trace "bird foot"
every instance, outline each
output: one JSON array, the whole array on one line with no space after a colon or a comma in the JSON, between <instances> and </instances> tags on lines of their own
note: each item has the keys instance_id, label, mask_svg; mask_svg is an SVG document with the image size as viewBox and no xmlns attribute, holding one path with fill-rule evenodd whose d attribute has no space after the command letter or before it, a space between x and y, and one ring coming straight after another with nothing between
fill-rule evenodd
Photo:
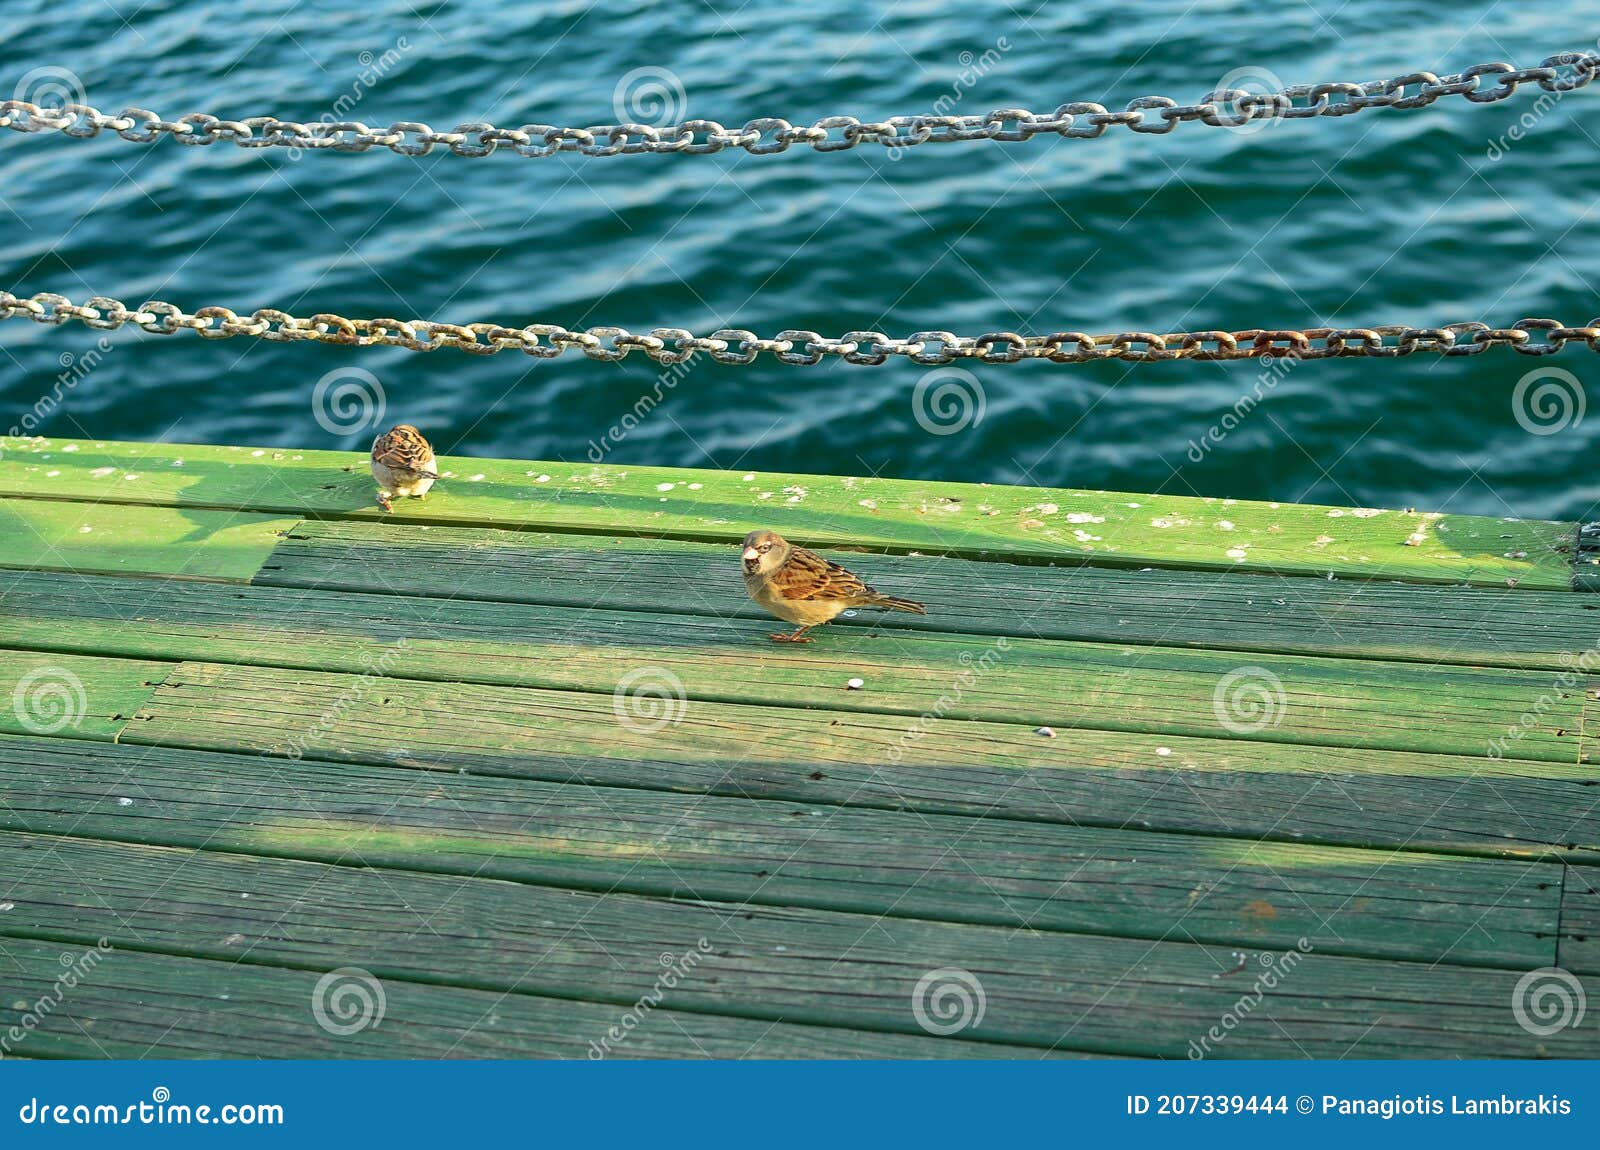
<instances>
[{"instance_id":1,"label":"bird foot","mask_svg":"<svg viewBox=\"0 0 1600 1150\"><path fill-rule=\"evenodd\" d=\"M772 641L782 643L810 643L812 639L804 635L803 631L802 632L775 634L770 636Z\"/></svg>"}]
</instances>

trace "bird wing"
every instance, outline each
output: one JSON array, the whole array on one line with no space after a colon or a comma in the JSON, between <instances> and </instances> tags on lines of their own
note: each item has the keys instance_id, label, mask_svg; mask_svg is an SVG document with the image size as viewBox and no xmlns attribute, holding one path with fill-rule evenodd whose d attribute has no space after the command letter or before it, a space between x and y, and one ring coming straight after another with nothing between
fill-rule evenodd
<instances>
[{"instance_id":1,"label":"bird wing","mask_svg":"<svg viewBox=\"0 0 1600 1150\"><path fill-rule=\"evenodd\" d=\"M845 568L803 548L794 547L785 563L772 574L771 583L780 596L785 599L854 602L873 594L870 588L859 578Z\"/></svg>"},{"instance_id":2,"label":"bird wing","mask_svg":"<svg viewBox=\"0 0 1600 1150\"><path fill-rule=\"evenodd\" d=\"M381 436L373 445L372 459L402 474L419 477L437 478L434 457L431 447L420 434L408 430L396 429Z\"/></svg>"}]
</instances>

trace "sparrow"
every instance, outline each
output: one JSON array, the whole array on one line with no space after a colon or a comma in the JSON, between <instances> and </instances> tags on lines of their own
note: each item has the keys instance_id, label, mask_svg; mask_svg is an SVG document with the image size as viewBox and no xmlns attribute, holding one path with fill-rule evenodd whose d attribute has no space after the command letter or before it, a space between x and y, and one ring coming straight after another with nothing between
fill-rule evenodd
<instances>
[{"instance_id":1,"label":"sparrow","mask_svg":"<svg viewBox=\"0 0 1600 1150\"><path fill-rule=\"evenodd\" d=\"M756 530L746 535L742 557L746 589L751 599L778 618L797 625L796 632L770 636L776 642L810 642L805 633L812 628L830 621L849 608L874 607L926 615L926 606L916 601L881 594L848 570L802 547L793 545L771 530Z\"/></svg>"},{"instance_id":2,"label":"sparrow","mask_svg":"<svg viewBox=\"0 0 1600 1150\"><path fill-rule=\"evenodd\" d=\"M387 512L392 512L393 495L423 497L438 477L433 449L426 439L414 426L401 423L374 440L371 456L371 472L378 485L377 503Z\"/></svg>"}]
</instances>

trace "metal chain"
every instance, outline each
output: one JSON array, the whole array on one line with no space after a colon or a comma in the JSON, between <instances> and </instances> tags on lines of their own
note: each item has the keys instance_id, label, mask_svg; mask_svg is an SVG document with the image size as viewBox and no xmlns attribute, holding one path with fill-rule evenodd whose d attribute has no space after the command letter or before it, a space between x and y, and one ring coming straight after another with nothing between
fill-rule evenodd
<instances>
[{"instance_id":1,"label":"metal chain","mask_svg":"<svg viewBox=\"0 0 1600 1150\"><path fill-rule=\"evenodd\" d=\"M901 340L873 331L853 331L832 339L811 331L787 330L768 340L744 329L723 329L702 337L682 329L660 328L637 334L609 325L575 332L557 325L533 324L517 328L488 323L459 325L389 318L355 319L324 313L298 318L276 309L260 309L243 318L227 307L202 307L192 314L164 301L149 301L132 310L116 299L96 295L80 306L52 292L20 297L0 290L0 319L25 318L53 326L74 319L92 328L111 331L129 323L158 336L189 330L206 339L252 337L278 342L307 341L345 346L394 346L422 352L447 347L482 356L510 348L540 359L554 359L575 348L591 359L612 362L637 351L662 364L679 364L700 353L721 364L747 365L766 353L787 364L812 366L831 356L853 364L878 365L895 356L929 367L967 359L991 364L1044 359L1058 364L1112 359L1142 363L1182 359L1207 361L1278 358L1301 360L1356 356L1391 358L1423 352L1451 356L1478 355L1493 346L1507 346L1526 356L1552 355L1574 341L1600 353L1600 317L1583 327L1568 327L1553 319L1527 318L1503 329L1472 321L1425 328L1401 325L1295 330L1088 333L1063 331L1030 336L1001 331L968 338L945 331L923 331Z\"/></svg>"},{"instance_id":2,"label":"metal chain","mask_svg":"<svg viewBox=\"0 0 1600 1150\"><path fill-rule=\"evenodd\" d=\"M1444 96L1459 95L1476 104L1510 98L1522 83L1534 83L1546 92L1563 93L1589 85L1600 62L1600 53L1568 52L1547 57L1538 67L1519 69L1506 62L1483 63L1443 77L1422 70L1385 80L1294 85L1269 94L1222 88L1187 106L1164 96L1137 97L1118 112L1092 102L1066 103L1043 115L1019 108L1001 108L982 115L899 115L880 122L863 122L851 116L828 116L804 127L774 116L753 119L736 131L710 120L690 120L667 127L633 123L572 127L531 124L512 129L485 123L464 123L451 132L439 132L421 122L397 122L378 130L357 121L299 123L266 115L233 121L198 112L170 121L147 109L129 107L113 117L83 103L50 108L19 100L0 101L0 125L25 134L54 129L76 138L89 138L108 128L125 140L147 144L165 134L188 146L208 146L224 139L244 148L280 147L362 153L379 146L408 157L427 155L439 144L457 156L487 157L503 147L528 158L567 152L604 156L650 153L707 154L738 146L755 155L779 154L795 144L808 144L820 153L847 150L869 141L891 148L974 140L1025 141L1038 136L1096 138L1115 125L1140 134L1165 134L1187 120L1215 127L1236 127L1255 120L1336 117L1380 107L1408 110L1425 107Z\"/></svg>"}]
</instances>

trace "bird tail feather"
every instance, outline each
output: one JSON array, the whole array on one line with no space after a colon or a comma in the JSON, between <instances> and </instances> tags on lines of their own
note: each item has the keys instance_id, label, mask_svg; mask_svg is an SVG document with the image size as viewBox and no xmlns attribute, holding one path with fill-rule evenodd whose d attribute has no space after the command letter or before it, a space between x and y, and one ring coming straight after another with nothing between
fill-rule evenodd
<instances>
[{"instance_id":1,"label":"bird tail feather","mask_svg":"<svg viewBox=\"0 0 1600 1150\"><path fill-rule=\"evenodd\" d=\"M873 600L871 605L889 610L894 610L925 615L927 611L924 604L908 599L883 595L879 595Z\"/></svg>"}]
</instances>

